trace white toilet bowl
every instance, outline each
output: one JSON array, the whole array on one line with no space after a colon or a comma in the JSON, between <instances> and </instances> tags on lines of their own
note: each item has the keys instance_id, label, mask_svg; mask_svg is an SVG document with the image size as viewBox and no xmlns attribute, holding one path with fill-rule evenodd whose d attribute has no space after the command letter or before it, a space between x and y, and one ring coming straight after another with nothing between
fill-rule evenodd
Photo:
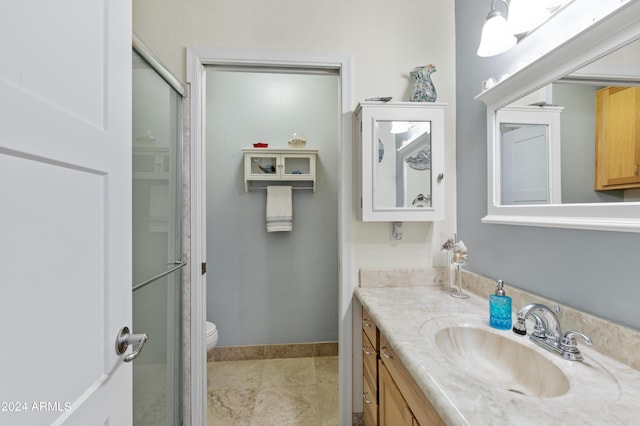
<instances>
[{"instance_id":1,"label":"white toilet bowl","mask_svg":"<svg viewBox=\"0 0 640 426\"><path fill-rule=\"evenodd\" d=\"M215 347L218 341L218 334L217 329L215 324L210 322L206 322L206 344L207 352L209 351Z\"/></svg>"}]
</instances>

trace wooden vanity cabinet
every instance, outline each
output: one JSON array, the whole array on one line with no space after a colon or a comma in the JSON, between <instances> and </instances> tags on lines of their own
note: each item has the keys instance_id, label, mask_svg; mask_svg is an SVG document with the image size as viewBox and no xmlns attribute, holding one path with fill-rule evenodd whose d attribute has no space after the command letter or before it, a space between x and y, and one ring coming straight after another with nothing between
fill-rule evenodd
<instances>
[{"instance_id":1,"label":"wooden vanity cabinet","mask_svg":"<svg viewBox=\"0 0 640 426\"><path fill-rule=\"evenodd\" d=\"M378 369L379 373L379 426L399 426L403 425L412 426L420 425L424 426L445 425L435 409L396 354L386 339L384 335L380 334L380 356Z\"/></svg>"},{"instance_id":2,"label":"wooden vanity cabinet","mask_svg":"<svg viewBox=\"0 0 640 426\"><path fill-rule=\"evenodd\" d=\"M412 426L417 423L410 409L397 386L383 362L379 362L379 397L380 401L379 422L380 426Z\"/></svg>"},{"instance_id":3,"label":"wooden vanity cabinet","mask_svg":"<svg viewBox=\"0 0 640 426\"><path fill-rule=\"evenodd\" d=\"M595 190L607 190L636 188L640 187L640 87L607 87L596 92L596 135Z\"/></svg>"},{"instance_id":4,"label":"wooden vanity cabinet","mask_svg":"<svg viewBox=\"0 0 640 426\"><path fill-rule=\"evenodd\" d=\"M363 389L364 423L365 426L374 426L378 425L378 370L379 348L379 333L376 325L371 318L367 311L363 307L362 312L362 343L363 365Z\"/></svg>"}]
</instances>

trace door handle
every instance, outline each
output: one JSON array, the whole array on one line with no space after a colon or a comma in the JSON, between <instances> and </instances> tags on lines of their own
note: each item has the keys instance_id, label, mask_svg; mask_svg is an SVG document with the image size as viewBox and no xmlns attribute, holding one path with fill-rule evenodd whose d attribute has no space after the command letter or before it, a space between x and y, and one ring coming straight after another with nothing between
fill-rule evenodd
<instances>
[{"instance_id":1,"label":"door handle","mask_svg":"<svg viewBox=\"0 0 640 426\"><path fill-rule=\"evenodd\" d=\"M138 345L133 348L133 352L124 357L124 362L130 362L138 357L148 339L147 334L130 334L130 330L125 325L119 332L115 343L116 349L116 353L120 355L124 354L129 345Z\"/></svg>"}]
</instances>

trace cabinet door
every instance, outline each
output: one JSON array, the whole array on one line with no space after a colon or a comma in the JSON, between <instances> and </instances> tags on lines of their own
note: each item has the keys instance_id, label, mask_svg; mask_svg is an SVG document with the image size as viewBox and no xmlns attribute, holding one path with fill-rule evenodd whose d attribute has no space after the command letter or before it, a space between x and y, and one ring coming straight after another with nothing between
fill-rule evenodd
<instances>
[{"instance_id":1,"label":"cabinet door","mask_svg":"<svg viewBox=\"0 0 640 426\"><path fill-rule=\"evenodd\" d=\"M379 362L379 422L380 426L413 426L413 416L407 404L388 371L382 362Z\"/></svg>"},{"instance_id":2,"label":"cabinet door","mask_svg":"<svg viewBox=\"0 0 640 426\"><path fill-rule=\"evenodd\" d=\"M305 154L282 154L282 177L288 179L293 180L300 179L307 180L315 175L315 155Z\"/></svg>"},{"instance_id":3,"label":"cabinet door","mask_svg":"<svg viewBox=\"0 0 640 426\"><path fill-rule=\"evenodd\" d=\"M640 125L639 121L640 107L640 87L609 87L596 92L596 175L595 190L632 188L640 186Z\"/></svg>"},{"instance_id":4,"label":"cabinet door","mask_svg":"<svg viewBox=\"0 0 640 426\"><path fill-rule=\"evenodd\" d=\"M266 154L249 154L245 155L245 168L246 178L249 178L253 180L271 180L279 177L279 163L280 156L277 154Z\"/></svg>"},{"instance_id":5,"label":"cabinet door","mask_svg":"<svg viewBox=\"0 0 640 426\"><path fill-rule=\"evenodd\" d=\"M380 357L379 370L385 369L385 373L391 376L395 385L399 390L411 413L416 418L418 423L424 425L440 426L445 424L441 419L434 407L403 364L396 353L390 345L385 336L380 333ZM379 402L381 408L382 406L382 379L379 379ZM379 372L380 377L383 373Z\"/></svg>"},{"instance_id":6,"label":"cabinet door","mask_svg":"<svg viewBox=\"0 0 640 426\"><path fill-rule=\"evenodd\" d=\"M360 168L358 175L361 200L359 211L359 218L364 221L436 221L444 219L444 188L445 104L403 102L376 104L360 103L356 113L358 119L359 153L358 164Z\"/></svg>"}]
</instances>

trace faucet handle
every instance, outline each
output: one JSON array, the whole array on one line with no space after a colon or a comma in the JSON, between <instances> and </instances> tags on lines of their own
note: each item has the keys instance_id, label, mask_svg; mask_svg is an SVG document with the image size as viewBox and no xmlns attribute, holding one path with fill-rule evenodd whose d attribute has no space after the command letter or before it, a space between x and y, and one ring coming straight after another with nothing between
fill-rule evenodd
<instances>
[{"instance_id":1,"label":"faucet handle","mask_svg":"<svg viewBox=\"0 0 640 426\"><path fill-rule=\"evenodd\" d=\"M524 317L519 317L518 316L517 321L514 325L513 323L512 331L515 333L519 335L525 336L527 333L526 325Z\"/></svg>"},{"instance_id":2,"label":"faucet handle","mask_svg":"<svg viewBox=\"0 0 640 426\"><path fill-rule=\"evenodd\" d=\"M582 361L583 357L578 348L575 338L577 336L581 337L589 346L593 343L590 338L584 334L576 331L567 331L561 340L560 344L560 348L562 351L562 356L566 359L574 361Z\"/></svg>"},{"instance_id":3,"label":"faucet handle","mask_svg":"<svg viewBox=\"0 0 640 426\"><path fill-rule=\"evenodd\" d=\"M577 348L577 343L574 337L579 336L589 345L593 344L590 338L584 334L576 331L567 331L564 335L561 341L561 346L565 349L573 348Z\"/></svg>"},{"instance_id":4,"label":"faucet handle","mask_svg":"<svg viewBox=\"0 0 640 426\"><path fill-rule=\"evenodd\" d=\"M545 337L546 333L546 329L545 324L541 317L536 314L532 312L528 314L535 320L535 325L532 331L532 335L538 337ZM524 317L518 317L516 323L513 325L512 330L515 333L521 335L527 335L526 321Z\"/></svg>"}]
</instances>

